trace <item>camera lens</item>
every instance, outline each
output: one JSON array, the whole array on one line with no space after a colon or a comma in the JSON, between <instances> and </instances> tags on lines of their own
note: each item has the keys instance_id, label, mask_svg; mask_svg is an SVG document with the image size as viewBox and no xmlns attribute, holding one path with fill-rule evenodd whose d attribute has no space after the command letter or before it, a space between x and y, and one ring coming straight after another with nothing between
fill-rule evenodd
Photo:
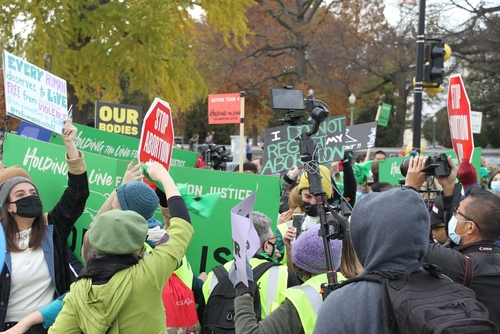
<instances>
[{"instance_id":1,"label":"camera lens","mask_svg":"<svg viewBox=\"0 0 500 334\"><path fill-rule=\"evenodd\" d=\"M402 161L400 165L400 171L403 176L406 177L408 171L410 159L408 158L407 158L403 160Z\"/></svg>"},{"instance_id":2,"label":"camera lens","mask_svg":"<svg viewBox=\"0 0 500 334\"><path fill-rule=\"evenodd\" d=\"M317 122L321 122L325 120L328 116L328 112L326 109L319 107L315 107L311 112L311 118Z\"/></svg>"}]
</instances>

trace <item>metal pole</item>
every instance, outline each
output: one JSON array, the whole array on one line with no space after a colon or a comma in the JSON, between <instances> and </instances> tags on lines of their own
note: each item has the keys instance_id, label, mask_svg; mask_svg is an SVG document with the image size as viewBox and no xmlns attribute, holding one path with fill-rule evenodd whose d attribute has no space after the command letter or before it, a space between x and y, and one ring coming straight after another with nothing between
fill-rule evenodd
<instances>
[{"instance_id":1,"label":"metal pole","mask_svg":"<svg viewBox=\"0 0 500 334\"><path fill-rule=\"evenodd\" d=\"M416 64L416 80L414 92L413 138L413 149L420 153L421 125L422 101L423 85L424 55L425 31L425 10L426 4L425 0L420 0L418 30L417 41Z\"/></svg>"},{"instance_id":2,"label":"metal pole","mask_svg":"<svg viewBox=\"0 0 500 334\"><path fill-rule=\"evenodd\" d=\"M435 134L436 126L436 122L433 122L433 141L432 145L433 143L433 148L435 148Z\"/></svg>"},{"instance_id":3,"label":"metal pole","mask_svg":"<svg viewBox=\"0 0 500 334\"><path fill-rule=\"evenodd\" d=\"M351 127L354 123L353 121L354 113L354 108L353 104L351 104L350 109L350 125Z\"/></svg>"}]
</instances>

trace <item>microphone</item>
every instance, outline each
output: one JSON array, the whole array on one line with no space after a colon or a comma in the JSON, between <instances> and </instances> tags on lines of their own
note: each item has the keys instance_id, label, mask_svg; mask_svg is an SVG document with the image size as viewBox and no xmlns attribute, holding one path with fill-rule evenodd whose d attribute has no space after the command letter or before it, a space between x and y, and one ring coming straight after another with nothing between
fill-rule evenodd
<instances>
[{"instance_id":1,"label":"microphone","mask_svg":"<svg viewBox=\"0 0 500 334\"><path fill-rule=\"evenodd\" d=\"M205 153L206 151L210 149L209 145L207 144L201 144L197 146L197 151L199 155L201 155Z\"/></svg>"}]
</instances>

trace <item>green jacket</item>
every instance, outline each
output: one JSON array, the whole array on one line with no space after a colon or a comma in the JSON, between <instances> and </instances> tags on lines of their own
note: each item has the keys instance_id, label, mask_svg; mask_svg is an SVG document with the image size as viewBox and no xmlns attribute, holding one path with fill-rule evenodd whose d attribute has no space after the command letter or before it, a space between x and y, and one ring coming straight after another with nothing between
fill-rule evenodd
<instances>
[{"instance_id":1,"label":"green jacket","mask_svg":"<svg viewBox=\"0 0 500 334\"><path fill-rule=\"evenodd\" d=\"M172 218L170 227L168 231L170 238L168 242L158 246L149 254L132 267L117 272L106 285L92 285L91 279L82 279L72 284L69 292L63 302L63 307L54 324L49 330L49 334L59 334L86 333L97 334L101 333L118 334L136 333L161 334L166 333L166 324L165 313L162 300L162 291L170 275L174 272L181 260L193 235L193 229L190 224L179 218Z\"/></svg>"}]
</instances>

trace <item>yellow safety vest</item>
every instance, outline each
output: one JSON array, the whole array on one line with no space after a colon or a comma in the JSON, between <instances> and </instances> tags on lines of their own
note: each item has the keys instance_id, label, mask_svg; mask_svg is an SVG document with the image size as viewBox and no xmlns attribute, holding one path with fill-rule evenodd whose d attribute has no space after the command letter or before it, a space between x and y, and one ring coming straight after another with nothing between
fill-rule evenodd
<instances>
[{"instance_id":1,"label":"yellow safety vest","mask_svg":"<svg viewBox=\"0 0 500 334\"><path fill-rule=\"evenodd\" d=\"M282 292L286 299L290 300L295 307L300 318L305 334L312 334L316 322L318 311L324 299L320 293L321 289L321 284L327 283L327 278L326 273L324 274L316 275L305 282L300 286L292 287ZM345 280L344 276L339 272L337 272L337 278L339 282Z\"/></svg>"},{"instance_id":2,"label":"yellow safety vest","mask_svg":"<svg viewBox=\"0 0 500 334\"><path fill-rule=\"evenodd\" d=\"M277 225L277 230L278 228L282 236L282 240L287 231L288 231L288 226L286 223L282 223L282 224ZM280 262L281 263L284 265L287 265L287 256L286 247L284 244L284 251L283 256Z\"/></svg>"},{"instance_id":3,"label":"yellow safety vest","mask_svg":"<svg viewBox=\"0 0 500 334\"><path fill-rule=\"evenodd\" d=\"M259 287L261 306L261 319L265 318L275 307L283 302L286 297L280 293L287 289L288 279L288 271L287 266L279 265L272 267L266 271L256 283ZM203 285L202 289L206 306L208 302L208 298L219 281L213 271L208 274L208 278ZM262 263L266 262L268 260L253 258L249 260L252 270ZM229 271L233 261L229 261L224 266L227 271Z\"/></svg>"},{"instance_id":4,"label":"yellow safety vest","mask_svg":"<svg viewBox=\"0 0 500 334\"><path fill-rule=\"evenodd\" d=\"M186 256L185 255L182 259L181 266L174 271L174 272L188 288L192 290L192 288L193 278L194 274L188 261ZM144 254L146 255L150 253L154 248L152 248L146 241L144 244Z\"/></svg>"},{"instance_id":5,"label":"yellow safety vest","mask_svg":"<svg viewBox=\"0 0 500 334\"><path fill-rule=\"evenodd\" d=\"M173 272L182 280L182 281L188 288L192 290L192 286L194 274L188 261L185 255L182 259L182 262L180 267Z\"/></svg>"}]
</instances>

